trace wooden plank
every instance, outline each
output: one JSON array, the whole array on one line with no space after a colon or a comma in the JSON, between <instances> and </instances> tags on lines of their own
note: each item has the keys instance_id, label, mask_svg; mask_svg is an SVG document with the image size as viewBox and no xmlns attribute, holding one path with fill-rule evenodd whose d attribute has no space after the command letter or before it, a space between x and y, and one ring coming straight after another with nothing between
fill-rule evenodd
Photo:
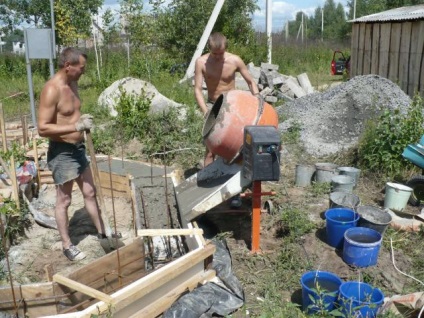
<instances>
[{"instance_id":1,"label":"wooden plank","mask_svg":"<svg viewBox=\"0 0 424 318\"><path fill-rule=\"evenodd\" d=\"M215 270L209 270L205 272L197 274L188 280L181 284L176 287L163 296L136 313L130 316L129 318L136 318L143 317L148 318L152 317L153 318L158 316L165 311L170 308L173 303L187 290L193 290L199 283L199 282L212 280L216 275Z\"/></svg>"},{"instance_id":2,"label":"wooden plank","mask_svg":"<svg viewBox=\"0 0 424 318\"><path fill-rule=\"evenodd\" d=\"M364 23L360 23L359 26L358 44L357 63L357 75L363 75L363 64L364 54L364 50L365 44L364 46L365 32L365 25Z\"/></svg>"},{"instance_id":3,"label":"wooden plank","mask_svg":"<svg viewBox=\"0 0 424 318\"><path fill-rule=\"evenodd\" d=\"M423 53L424 39L424 21L414 21L412 24L411 39L415 39L411 43L411 51L410 55L408 89L408 95L412 98L418 90L420 85L419 81L421 72L421 61Z\"/></svg>"},{"instance_id":4,"label":"wooden plank","mask_svg":"<svg viewBox=\"0 0 424 318\"><path fill-rule=\"evenodd\" d=\"M372 46L372 38L373 24L365 24L365 32L364 45L363 66L363 70L362 75L366 75L370 74L371 70L371 66Z\"/></svg>"},{"instance_id":5,"label":"wooden plank","mask_svg":"<svg viewBox=\"0 0 424 318\"><path fill-rule=\"evenodd\" d=\"M390 63L389 68L389 72L388 77L392 82L397 83L399 78L399 67L400 49L402 29L402 23L393 23L392 22L390 47L389 58Z\"/></svg>"},{"instance_id":6,"label":"wooden plank","mask_svg":"<svg viewBox=\"0 0 424 318\"><path fill-rule=\"evenodd\" d=\"M138 236L142 236L140 237L147 236L173 236L178 235L176 236L185 235L203 235L203 229L198 228L194 228L192 229L146 229L138 230L137 232Z\"/></svg>"},{"instance_id":7,"label":"wooden plank","mask_svg":"<svg viewBox=\"0 0 424 318\"><path fill-rule=\"evenodd\" d=\"M358 51L359 31L359 24L355 22L352 26L351 48L350 72L350 76L351 78L357 75L357 69Z\"/></svg>"},{"instance_id":8,"label":"wooden plank","mask_svg":"<svg viewBox=\"0 0 424 318\"><path fill-rule=\"evenodd\" d=\"M409 63L410 59L409 59L411 40L412 22L402 22L402 32L400 48L399 65L399 85L406 94L408 89L409 75Z\"/></svg>"},{"instance_id":9,"label":"wooden plank","mask_svg":"<svg viewBox=\"0 0 424 318\"><path fill-rule=\"evenodd\" d=\"M49 282L47 283L42 283L23 285L14 285L13 290L18 308L19 317L38 317L48 315L53 315L57 314L55 294L54 295L53 283ZM0 311L9 313L13 315L15 314L15 310L13 300L12 289L9 287L0 287Z\"/></svg>"},{"instance_id":10,"label":"wooden plank","mask_svg":"<svg viewBox=\"0 0 424 318\"><path fill-rule=\"evenodd\" d=\"M41 177L52 176L52 171L48 170L40 170L40 175Z\"/></svg>"},{"instance_id":11,"label":"wooden plank","mask_svg":"<svg viewBox=\"0 0 424 318\"><path fill-rule=\"evenodd\" d=\"M378 75L379 75L386 78L388 77L389 61L390 38L391 32L391 23L382 23L381 26L380 47L379 64L379 68Z\"/></svg>"},{"instance_id":12,"label":"wooden plank","mask_svg":"<svg viewBox=\"0 0 424 318\"><path fill-rule=\"evenodd\" d=\"M78 291L87 295L93 297L102 301L109 304L112 304L113 300L114 299L110 296L97 290L73 280L59 274L55 274L53 277L53 281L66 286L74 290Z\"/></svg>"},{"instance_id":13,"label":"wooden plank","mask_svg":"<svg viewBox=\"0 0 424 318\"><path fill-rule=\"evenodd\" d=\"M372 43L371 64L371 68L370 70L371 74L378 74L379 64L380 41L380 24L376 23L373 24L372 39Z\"/></svg>"},{"instance_id":14,"label":"wooden plank","mask_svg":"<svg viewBox=\"0 0 424 318\"><path fill-rule=\"evenodd\" d=\"M121 197L129 199L131 198L131 191L130 182L127 176L123 176L116 174L112 173L112 177L113 197ZM99 171L100 182L102 189L103 195L112 197L112 192L110 188L110 172Z\"/></svg>"}]
</instances>

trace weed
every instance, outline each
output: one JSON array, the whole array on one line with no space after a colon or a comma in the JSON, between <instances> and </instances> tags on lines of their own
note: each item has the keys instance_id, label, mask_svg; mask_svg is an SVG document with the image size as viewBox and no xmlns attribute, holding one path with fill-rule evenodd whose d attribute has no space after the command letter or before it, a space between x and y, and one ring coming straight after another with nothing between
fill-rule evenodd
<instances>
[{"instance_id":1,"label":"weed","mask_svg":"<svg viewBox=\"0 0 424 318\"><path fill-rule=\"evenodd\" d=\"M333 292L329 291L324 288L317 282L315 285L315 288L310 288L316 295L315 297L312 293L308 295L311 303L307 308L316 315L326 317L345 317L338 309L330 309L336 304L329 302L329 299L336 299L338 292L333 290Z\"/></svg>"},{"instance_id":2,"label":"weed","mask_svg":"<svg viewBox=\"0 0 424 318\"><path fill-rule=\"evenodd\" d=\"M316 182L312 182L311 191L312 196L315 197L319 197L330 193L331 191L331 183L326 182L320 183Z\"/></svg>"}]
</instances>

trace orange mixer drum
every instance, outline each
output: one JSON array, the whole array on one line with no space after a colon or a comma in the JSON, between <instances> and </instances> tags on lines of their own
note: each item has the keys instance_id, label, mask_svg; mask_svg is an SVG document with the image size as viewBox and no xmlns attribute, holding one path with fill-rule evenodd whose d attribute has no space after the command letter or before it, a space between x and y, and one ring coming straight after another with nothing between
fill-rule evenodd
<instances>
[{"instance_id":1,"label":"orange mixer drum","mask_svg":"<svg viewBox=\"0 0 424 318\"><path fill-rule=\"evenodd\" d=\"M233 90L220 95L214 104L207 118L203 127L203 138L206 145L211 152L221 157L231 163L238 157L244 142L244 127L252 125L271 125L278 128L278 115L273 107L261 98L253 95L249 91Z\"/></svg>"}]
</instances>

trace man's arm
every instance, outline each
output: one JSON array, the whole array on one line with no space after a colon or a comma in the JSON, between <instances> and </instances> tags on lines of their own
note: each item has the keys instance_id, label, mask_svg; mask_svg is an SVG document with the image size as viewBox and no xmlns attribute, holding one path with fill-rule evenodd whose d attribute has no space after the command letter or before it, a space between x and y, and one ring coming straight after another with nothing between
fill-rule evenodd
<instances>
[{"instance_id":1,"label":"man's arm","mask_svg":"<svg viewBox=\"0 0 424 318\"><path fill-rule=\"evenodd\" d=\"M200 57L196 60L195 67L195 76L194 78L195 82L194 86L195 96L196 101L200 108L205 115L208 111L207 105L206 105L202 91L203 77L202 70L202 66L203 62Z\"/></svg>"},{"instance_id":2,"label":"man's arm","mask_svg":"<svg viewBox=\"0 0 424 318\"><path fill-rule=\"evenodd\" d=\"M237 56L236 60L237 68L240 73L248 85L249 88L252 94L255 95L259 94L259 90L256 83L247 68L247 67L241 58Z\"/></svg>"},{"instance_id":3,"label":"man's arm","mask_svg":"<svg viewBox=\"0 0 424 318\"><path fill-rule=\"evenodd\" d=\"M44 137L48 137L57 135L61 135L77 131L75 125L76 124L58 125L56 124L57 112L57 105L59 101L60 97L60 93L58 89L52 85L46 84L41 93L40 98L40 102L38 116L38 132L40 136Z\"/></svg>"}]
</instances>

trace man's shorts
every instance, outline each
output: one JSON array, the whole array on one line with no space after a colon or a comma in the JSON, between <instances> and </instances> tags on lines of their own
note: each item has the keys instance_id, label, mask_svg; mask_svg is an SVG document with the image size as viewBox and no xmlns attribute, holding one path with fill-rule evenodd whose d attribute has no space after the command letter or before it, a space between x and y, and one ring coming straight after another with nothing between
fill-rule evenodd
<instances>
[{"instance_id":1,"label":"man's shorts","mask_svg":"<svg viewBox=\"0 0 424 318\"><path fill-rule=\"evenodd\" d=\"M86 150L84 142L79 142L75 144L63 142L51 141L50 139L47 157L47 162L49 170L52 171L52 176L56 185L62 185L80 176L89 165L89 161L86 155Z\"/></svg>"}]
</instances>

